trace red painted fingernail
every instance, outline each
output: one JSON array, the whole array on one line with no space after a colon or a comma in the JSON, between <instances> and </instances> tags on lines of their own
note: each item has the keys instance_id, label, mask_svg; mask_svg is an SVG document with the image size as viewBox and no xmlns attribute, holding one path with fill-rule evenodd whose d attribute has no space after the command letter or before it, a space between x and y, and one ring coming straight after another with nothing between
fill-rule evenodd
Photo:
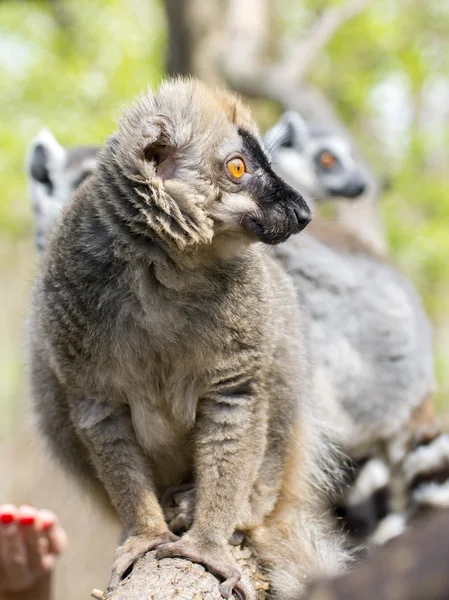
<instances>
[{"instance_id":1,"label":"red painted fingernail","mask_svg":"<svg viewBox=\"0 0 449 600\"><path fill-rule=\"evenodd\" d=\"M33 516L28 516L24 517L21 517L19 520L20 525L23 525L28 526L33 525L35 521L35 517Z\"/></svg>"},{"instance_id":2,"label":"red painted fingernail","mask_svg":"<svg viewBox=\"0 0 449 600\"><path fill-rule=\"evenodd\" d=\"M3 524L9 524L14 521L14 515L11 513L2 513L0 516L0 522Z\"/></svg>"},{"instance_id":3,"label":"red painted fingernail","mask_svg":"<svg viewBox=\"0 0 449 600\"><path fill-rule=\"evenodd\" d=\"M51 526L52 528L53 522L49 521L46 522L45 521L42 525L43 530L46 530L50 528Z\"/></svg>"}]
</instances>

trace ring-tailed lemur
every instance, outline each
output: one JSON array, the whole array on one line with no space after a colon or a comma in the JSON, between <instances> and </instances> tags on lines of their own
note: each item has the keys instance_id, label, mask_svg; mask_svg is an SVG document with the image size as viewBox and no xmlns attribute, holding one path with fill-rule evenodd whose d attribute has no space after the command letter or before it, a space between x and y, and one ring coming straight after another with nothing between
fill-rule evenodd
<instances>
[{"instance_id":1,"label":"ring-tailed lemur","mask_svg":"<svg viewBox=\"0 0 449 600\"><path fill-rule=\"evenodd\" d=\"M68 203L72 196L75 189L80 185L93 169L98 148L91 146L82 146L70 148L63 148L48 129L42 129L33 141L30 146L26 162L26 169L29 180L29 193L35 216L35 240L39 253L43 253L49 236L61 214L63 206Z\"/></svg>"},{"instance_id":2,"label":"ring-tailed lemur","mask_svg":"<svg viewBox=\"0 0 449 600\"><path fill-rule=\"evenodd\" d=\"M306 123L298 113L289 111L284 113L278 123L265 134L265 141L268 148L272 147L275 152L273 160L279 174L291 185L301 190L311 204L315 201L331 200L334 208L334 220L345 224L346 234L353 233L358 240L362 240L374 251L384 256L388 253L384 229L378 209L378 185L367 167L354 151L348 138L340 132L317 123Z\"/></svg>"},{"instance_id":3,"label":"ring-tailed lemur","mask_svg":"<svg viewBox=\"0 0 449 600\"><path fill-rule=\"evenodd\" d=\"M407 516L428 505L449 504L449 486L446 482L445 471L449 453L445 451L447 438L439 434L429 402L424 402L434 386L430 328L413 289L395 269L375 256L357 239L335 223L327 224L319 221L299 237L280 246L276 251L278 257L292 275L310 313L312 338L317 365L317 387L332 400L335 417L345 431L345 449L352 460L348 468L348 484L337 509L357 538L373 537L380 543L404 529L405 513L395 510L397 495L392 488L409 488ZM271 152L275 169L308 199L356 196L365 192L367 181L347 142L337 136L311 130L298 114L288 112L266 136L265 143ZM40 133L31 145L28 160L30 191L36 217L36 241L40 252L44 251L47 238L64 205L69 202L75 188L88 175L94 164L95 148L63 149L49 132Z\"/></svg>"},{"instance_id":4,"label":"ring-tailed lemur","mask_svg":"<svg viewBox=\"0 0 449 600\"><path fill-rule=\"evenodd\" d=\"M403 530L406 520L429 506L449 505L449 437L439 431L430 398L434 387L433 363L430 325L414 289L391 265L374 254L364 241L339 223L326 223L318 218L298 239L289 241L274 251L291 274L311 313L311 331L316 360L318 385L335 401L335 417L346 431L345 449L353 460L348 470L347 486L338 509L354 534L381 543ZM311 128L297 113L287 112L265 136L265 143L270 149L275 170L310 201L336 197L356 197L364 192L368 182L361 167L354 159L349 144L343 139L321 128Z\"/></svg>"},{"instance_id":5,"label":"ring-tailed lemur","mask_svg":"<svg viewBox=\"0 0 449 600\"><path fill-rule=\"evenodd\" d=\"M349 143L341 136L333 135L328 131L321 128L308 126L298 113L288 110L281 118L264 136L265 144L272 154L273 164L279 175L293 187L302 190L303 195L308 198L309 202L332 197L345 198L358 198L366 191L368 184L366 173L355 159Z\"/></svg>"}]
</instances>

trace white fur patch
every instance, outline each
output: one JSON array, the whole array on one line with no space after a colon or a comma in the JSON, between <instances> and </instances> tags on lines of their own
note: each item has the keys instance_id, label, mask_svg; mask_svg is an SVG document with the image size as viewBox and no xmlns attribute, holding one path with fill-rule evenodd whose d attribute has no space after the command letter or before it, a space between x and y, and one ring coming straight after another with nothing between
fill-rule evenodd
<instances>
[{"instance_id":1,"label":"white fur patch","mask_svg":"<svg viewBox=\"0 0 449 600\"><path fill-rule=\"evenodd\" d=\"M419 446L414 452L407 456L404 462L404 473L408 481L411 481L416 475L427 471L431 471L442 466L449 461L449 436L443 433L430 444L426 446Z\"/></svg>"},{"instance_id":2,"label":"white fur patch","mask_svg":"<svg viewBox=\"0 0 449 600\"><path fill-rule=\"evenodd\" d=\"M400 535L405 531L406 519L403 513L389 514L380 522L376 530L370 540L372 544L379 545L384 544L391 539Z\"/></svg>"},{"instance_id":3,"label":"white fur patch","mask_svg":"<svg viewBox=\"0 0 449 600\"><path fill-rule=\"evenodd\" d=\"M421 486L415 491L412 497L416 503L440 508L449 507L449 481L444 482L446 483L440 485L436 483L428 483Z\"/></svg>"},{"instance_id":4,"label":"white fur patch","mask_svg":"<svg viewBox=\"0 0 449 600\"><path fill-rule=\"evenodd\" d=\"M256 206L254 200L248 195L244 193L240 193L238 194L225 194L222 203L218 204L214 207L214 216L225 223L233 223L235 216L240 216L254 210Z\"/></svg>"},{"instance_id":5,"label":"white fur patch","mask_svg":"<svg viewBox=\"0 0 449 600\"><path fill-rule=\"evenodd\" d=\"M390 474L388 467L380 459L372 459L363 467L355 483L349 492L348 503L353 505L358 504L367 500L378 490L388 484Z\"/></svg>"}]
</instances>

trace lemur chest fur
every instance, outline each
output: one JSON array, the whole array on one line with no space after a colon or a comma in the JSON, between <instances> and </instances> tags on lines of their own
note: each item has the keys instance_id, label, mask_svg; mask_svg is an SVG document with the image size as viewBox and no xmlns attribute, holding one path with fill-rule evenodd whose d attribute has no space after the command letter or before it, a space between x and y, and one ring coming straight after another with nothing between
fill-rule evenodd
<instances>
[{"instance_id":1,"label":"lemur chest fur","mask_svg":"<svg viewBox=\"0 0 449 600\"><path fill-rule=\"evenodd\" d=\"M201 299L188 299L184 306L183 301L164 305L157 293L147 293L141 304L141 310L124 311L111 338L108 356L113 358L98 366L101 387L106 386L116 402L129 404L137 440L148 455L160 459L155 461L170 470L175 469L181 477L188 468L190 442L197 415L198 404L205 397L218 393L222 389L227 393L235 393L250 381L253 373L258 367L256 345L244 327L237 324L226 325L220 311L224 309L217 301L213 310L208 307L201 306ZM166 312L166 318L161 319L161 312ZM159 325L161 320L165 323L163 329Z\"/></svg>"}]
</instances>

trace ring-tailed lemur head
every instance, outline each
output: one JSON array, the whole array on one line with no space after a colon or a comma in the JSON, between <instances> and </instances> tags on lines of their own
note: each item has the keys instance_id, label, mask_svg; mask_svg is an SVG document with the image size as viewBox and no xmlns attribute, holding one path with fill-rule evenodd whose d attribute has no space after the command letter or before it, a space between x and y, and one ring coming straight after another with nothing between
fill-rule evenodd
<instances>
[{"instance_id":1,"label":"ring-tailed lemur head","mask_svg":"<svg viewBox=\"0 0 449 600\"><path fill-rule=\"evenodd\" d=\"M26 171L28 179L30 197L35 215L36 245L41 254L44 250L49 236L64 207L71 199L74 191L91 172L95 165L95 161L98 148L86 146L71 148L65 148L60 145L48 129L42 129L30 145L26 162Z\"/></svg>"},{"instance_id":2,"label":"ring-tailed lemur head","mask_svg":"<svg viewBox=\"0 0 449 600\"><path fill-rule=\"evenodd\" d=\"M343 137L330 132L314 128L305 122L299 114L293 111L289 111L284 113L279 121L265 134L264 141L272 157L274 170L288 183L303 194L307 200L322 200L330 197L355 198L363 194L368 186L368 180L361 167L354 158L349 144Z\"/></svg>"}]
</instances>

